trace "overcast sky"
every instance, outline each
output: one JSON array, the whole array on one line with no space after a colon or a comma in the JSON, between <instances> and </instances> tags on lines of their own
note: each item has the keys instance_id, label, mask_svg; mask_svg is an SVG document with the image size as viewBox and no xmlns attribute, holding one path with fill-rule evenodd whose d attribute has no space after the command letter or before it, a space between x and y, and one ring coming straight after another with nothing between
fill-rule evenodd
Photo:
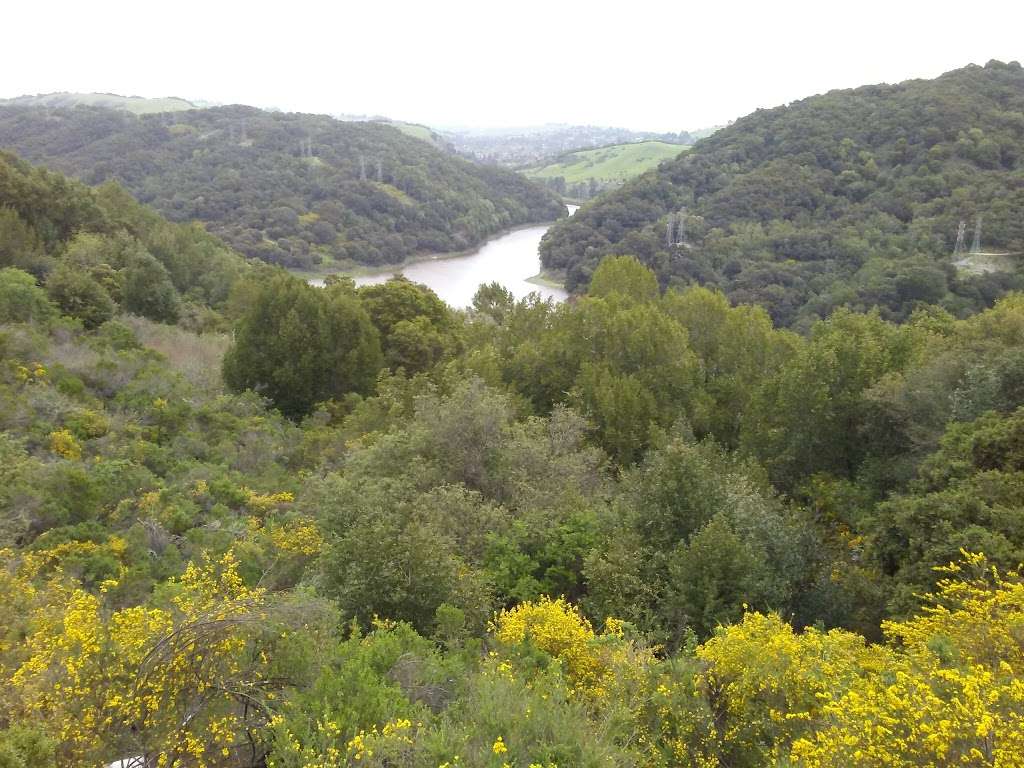
<instances>
[{"instance_id":1,"label":"overcast sky","mask_svg":"<svg viewBox=\"0 0 1024 768\"><path fill-rule=\"evenodd\" d=\"M1024 60L1024 1L946 3L888 0L747 3L626 0L615 2L552 0L393 2L389 0L266 3L181 0L172 3L41 0L34 2L5 3L0 58L0 97L57 91L98 91L147 96L172 96L311 112L377 114L434 125L508 126L558 122L676 131L724 123L760 107L770 107L834 88L933 76L972 62Z\"/></svg>"}]
</instances>

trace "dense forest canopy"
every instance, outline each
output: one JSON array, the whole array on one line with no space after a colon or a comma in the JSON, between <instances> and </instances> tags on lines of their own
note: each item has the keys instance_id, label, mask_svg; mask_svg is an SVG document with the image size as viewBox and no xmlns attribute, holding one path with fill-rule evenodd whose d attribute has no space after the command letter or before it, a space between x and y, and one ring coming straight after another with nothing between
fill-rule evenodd
<instances>
[{"instance_id":1,"label":"dense forest canopy","mask_svg":"<svg viewBox=\"0 0 1024 768\"><path fill-rule=\"evenodd\" d=\"M886 318L905 319L916 302L939 303L958 314L975 310L1020 281L1019 265L1009 273L959 274L952 263L959 222L966 221L968 247L978 216L982 219L983 250L1024 253L1024 72L1018 63L991 62L984 67L970 66L930 80L835 91L769 110L759 110L699 142L693 150L605 196L552 229L541 244L543 262L548 269L565 271L569 288L585 287L600 259L609 254L632 254L654 268L662 285L698 283L721 288L733 302L761 304L780 325L807 324L841 306L863 309L878 306Z\"/></svg>"},{"instance_id":2,"label":"dense forest canopy","mask_svg":"<svg viewBox=\"0 0 1024 768\"><path fill-rule=\"evenodd\" d=\"M342 122L326 116L276 113L238 106L139 116L100 107L55 108L0 106L0 146L96 185L114 179L142 201L176 222L200 221L242 254L289 267L311 268L335 261L376 265L397 263L414 254L457 251L474 246L501 229L520 224L553 220L566 212L554 194L506 169L475 164L452 156L393 127L374 122Z\"/></svg>"}]
</instances>

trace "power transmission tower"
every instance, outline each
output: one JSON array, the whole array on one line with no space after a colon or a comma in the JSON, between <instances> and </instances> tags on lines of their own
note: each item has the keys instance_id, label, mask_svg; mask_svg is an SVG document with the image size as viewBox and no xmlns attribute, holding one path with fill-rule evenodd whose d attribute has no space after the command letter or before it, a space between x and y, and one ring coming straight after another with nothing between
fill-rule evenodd
<instances>
[{"instance_id":1,"label":"power transmission tower","mask_svg":"<svg viewBox=\"0 0 1024 768\"><path fill-rule=\"evenodd\" d=\"M682 207L677 214L678 222L678 226L676 236L676 240L677 244L684 244L686 237L686 223L687 211L686 207Z\"/></svg>"},{"instance_id":2,"label":"power transmission tower","mask_svg":"<svg viewBox=\"0 0 1024 768\"><path fill-rule=\"evenodd\" d=\"M982 218L980 214L977 218L973 241L970 253L975 254L981 254L981 240Z\"/></svg>"},{"instance_id":3,"label":"power transmission tower","mask_svg":"<svg viewBox=\"0 0 1024 768\"><path fill-rule=\"evenodd\" d=\"M966 226L966 221L962 220L959 223L957 237L954 252L954 257L958 257L962 255L964 250L964 245Z\"/></svg>"},{"instance_id":4,"label":"power transmission tower","mask_svg":"<svg viewBox=\"0 0 1024 768\"><path fill-rule=\"evenodd\" d=\"M675 217L672 213L667 218L667 234L666 239L668 247L674 245L676 241L675 236Z\"/></svg>"}]
</instances>

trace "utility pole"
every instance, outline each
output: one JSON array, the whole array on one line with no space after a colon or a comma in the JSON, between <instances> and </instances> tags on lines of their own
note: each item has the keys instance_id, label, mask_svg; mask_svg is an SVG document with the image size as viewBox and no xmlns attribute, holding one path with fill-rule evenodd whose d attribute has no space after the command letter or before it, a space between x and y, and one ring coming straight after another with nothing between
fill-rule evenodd
<instances>
[{"instance_id":1,"label":"utility pole","mask_svg":"<svg viewBox=\"0 0 1024 768\"><path fill-rule=\"evenodd\" d=\"M971 249L971 254L981 254L981 240L982 220L982 216L978 215L976 222L974 237Z\"/></svg>"},{"instance_id":2,"label":"utility pole","mask_svg":"<svg viewBox=\"0 0 1024 768\"><path fill-rule=\"evenodd\" d=\"M686 223L687 211L686 207L683 207L678 211L677 244L684 244L686 235L685 225Z\"/></svg>"}]
</instances>

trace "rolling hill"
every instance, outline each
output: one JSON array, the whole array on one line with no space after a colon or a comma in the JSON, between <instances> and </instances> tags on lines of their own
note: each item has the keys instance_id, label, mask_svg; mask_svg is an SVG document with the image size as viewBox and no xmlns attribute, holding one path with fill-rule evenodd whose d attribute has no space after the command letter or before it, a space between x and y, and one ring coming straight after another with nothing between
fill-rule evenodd
<instances>
[{"instance_id":1,"label":"rolling hill","mask_svg":"<svg viewBox=\"0 0 1024 768\"><path fill-rule=\"evenodd\" d=\"M0 106L55 107L94 106L121 110L136 114L151 114L189 110L198 107L194 103L178 97L150 98L103 93L85 93L57 92L55 93L22 96L10 99L0 99Z\"/></svg>"},{"instance_id":2,"label":"rolling hill","mask_svg":"<svg viewBox=\"0 0 1024 768\"><path fill-rule=\"evenodd\" d=\"M397 263L414 254L463 250L510 226L555 219L564 214L564 207L554 194L508 169L482 166L450 155L391 126L372 122L342 122L326 116L269 112L238 105L141 116L103 107L0 106L0 147L95 185L112 179L122 183L134 196L176 222L198 220L245 255L295 268L313 268L320 265Z\"/></svg>"},{"instance_id":3,"label":"rolling hill","mask_svg":"<svg viewBox=\"0 0 1024 768\"><path fill-rule=\"evenodd\" d=\"M643 141L575 151L565 154L551 162L535 167L523 169L523 173L530 178L543 182L555 192L577 200L589 199L599 192L621 184L655 167L661 162L675 157L688 147L677 144L658 141Z\"/></svg>"},{"instance_id":4,"label":"rolling hill","mask_svg":"<svg viewBox=\"0 0 1024 768\"><path fill-rule=\"evenodd\" d=\"M649 141L685 145L693 143L698 136L710 133L716 129L701 130L693 134L686 131L678 133L662 133L635 131L629 129L588 125L545 124L545 125L500 128L452 128L440 130L441 135L459 154L485 162L497 164L512 168L538 167L551 162L563 155L583 149L598 148L614 145Z\"/></svg>"},{"instance_id":5,"label":"rolling hill","mask_svg":"<svg viewBox=\"0 0 1024 768\"><path fill-rule=\"evenodd\" d=\"M801 325L838 307L879 308L884 316L903 320L918 301L939 303L958 315L985 305L1020 281L1019 261L1012 272L958 273L952 259L960 221L974 229L980 215L983 251L1024 252L1024 72L1018 63L992 62L983 67L972 65L934 79L835 91L747 116L696 144L693 149L604 195L549 231L541 245L543 263L548 270L564 271L570 289L584 286L601 258L609 254L633 254L655 269L663 285L699 283L720 288L735 302L758 303L767 307L778 324Z\"/></svg>"}]
</instances>

